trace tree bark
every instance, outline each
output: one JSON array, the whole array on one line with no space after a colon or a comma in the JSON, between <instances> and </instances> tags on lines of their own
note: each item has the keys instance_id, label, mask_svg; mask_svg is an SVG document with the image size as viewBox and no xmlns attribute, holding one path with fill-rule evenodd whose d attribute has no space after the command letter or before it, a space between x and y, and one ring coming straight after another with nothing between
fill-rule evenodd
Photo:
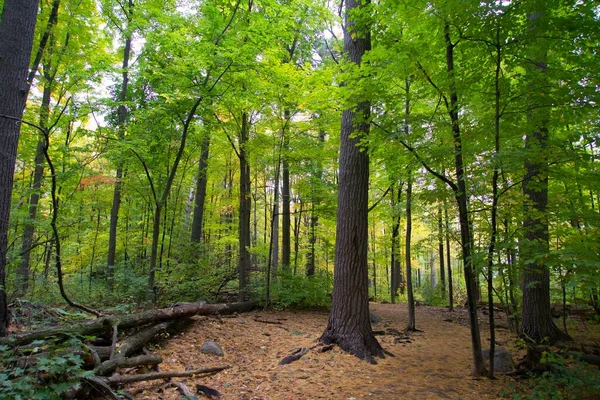
<instances>
[{"instance_id":1,"label":"tree bark","mask_svg":"<svg viewBox=\"0 0 600 400\"><path fill-rule=\"evenodd\" d=\"M117 231L118 223L118 215L121 201L121 197L123 169L123 162L119 160L115 177L115 182L113 194L113 199L110 217L109 236L107 259L107 288L111 293L114 287L114 272L116 252ZM128 110L126 104L129 79L129 63L132 41L130 32L125 39L125 44L123 52L121 90L118 97L119 104L118 109L118 138L122 141L125 136L125 125L127 120ZM133 0L129 0L126 15L129 26L133 10ZM128 25L125 29L129 29Z\"/></svg>"},{"instance_id":2,"label":"tree bark","mask_svg":"<svg viewBox=\"0 0 600 400\"><path fill-rule=\"evenodd\" d=\"M198 173L194 205L194 211L191 235L191 241L198 244L201 240L203 235L203 219L205 204L207 181L207 174L210 140L210 133L206 132L203 138L201 148L201 154L199 162Z\"/></svg>"},{"instance_id":3,"label":"tree bark","mask_svg":"<svg viewBox=\"0 0 600 400\"><path fill-rule=\"evenodd\" d=\"M242 115L242 125L240 130L239 139L240 184L239 205L239 253L238 264L239 292L238 297L239 301L244 301L247 296L247 274L250 268L250 255L249 250L251 238L250 230L251 198L251 180L250 165L247 159L247 153L246 146L249 140L249 127L248 114L244 112Z\"/></svg>"},{"instance_id":4,"label":"tree bark","mask_svg":"<svg viewBox=\"0 0 600 400\"><path fill-rule=\"evenodd\" d=\"M372 332L369 313L367 252L368 248L368 203L369 161L368 152L360 148L361 142L369 133L370 102L362 99L356 108L344 110L342 116L341 137L339 163L338 205L336 229L336 252L332 306L327 328L319 340L325 344L336 343L344 350L361 358L366 358L373 362L373 357L384 357L383 350ZM369 1L346 0L346 8L344 32L344 51L350 62L360 65L363 56L371 47L369 30L364 27L357 27L352 14L362 9Z\"/></svg>"},{"instance_id":5,"label":"tree bark","mask_svg":"<svg viewBox=\"0 0 600 400\"><path fill-rule=\"evenodd\" d=\"M17 283L16 287L18 295L25 295L28 289L29 279L31 251L34 243L35 225L35 221L37 216L37 210L40 197L40 190L43 177L44 165L44 141L41 137L37 144L35 159L35 164L32 189L32 193L29 200L29 208L28 219L24 227L21 255L22 257L17 273ZM48 123L52 84L47 79L44 86L40 111L39 124L42 129L46 129Z\"/></svg>"},{"instance_id":6,"label":"tree bark","mask_svg":"<svg viewBox=\"0 0 600 400\"><path fill-rule=\"evenodd\" d=\"M287 154L289 150L289 138L284 131L283 149L282 168L282 259L281 263L284 270L289 271L291 255L291 233L290 229L291 225L291 218L290 179L289 163L287 159ZM289 111L286 109L286 122L289 117Z\"/></svg>"},{"instance_id":7,"label":"tree bark","mask_svg":"<svg viewBox=\"0 0 600 400\"><path fill-rule=\"evenodd\" d=\"M412 171L409 171L407 181L406 204L406 227L405 250L406 275L408 310L408 314L407 331L416 331L415 314L414 293L412 279L411 235L412 235Z\"/></svg>"},{"instance_id":8,"label":"tree bark","mask_svg":"<svg viewBox=\"0 0 600 400\"><path fill-rule=\"evenodd\" d=\"M525 162L525 177L522 184L522 190L525 198L523 228L524 235L522 243L519 243L521 252L520 257L524 261L523 270L522 288L523 294L521 335L528 341L538 344L545 340L550 344L569 337L556 326L551 316L550 297L550 272L546 263L549 251L548 194L549 171L548 164L548 145L549 135L547 127L548 122L547 117L536 112L534 108L539 97L532 95L528 119L532 124L537 126L534 131L525 137L525 151L528 156ZM530 72L535 79L545 82L546 62L546 48L535 49L532 59L534 64ZM539 31L545 15L539 10L533 10L529 18L532 33Z\"/></svg>"},{"instance_id":9,"label":"tree bark","mask_svg":"<svg viewBox=\"0 0 600 400\"><path fill-rule=\"evenodd\" d=\"M452 132L454 141L455 171L457 179L455 198L458 204L461 239L461 245L468 305L473 357L473 366L472 375L477 376L482 376L486 374L486 370L481 351L481 343L477 310L477 299L476 274L471 256L472 244L472 233L469 219L466 177L463 158L462 141L459 123L458 98L454 81L454 45L451 41L449 24L445 23L444 34L446 46L446 56L447 70L450 80L449 91L450 97L449 112L452 124Z\"/></svg>"},{"instance_id":10,"label":"tree bark","mask_svg":"<svg viewBox=\"0 0 600 400\"><path fill-rule=\"evenodd\" d=\"M444 258L445 260L444 245L443 226L442 211L441 204L438 208L438 252L440 271L440 280L442 292L442 299L445 299L446 295L445 265Z\"/></svg>"},{"instance_id":11,"label":"tree bark","mask_svg":"<svg viewBox=\"0 0 600 400\"><path fill-rule=\"evenodd\" d=\"M18 142L21 125L18 121L22 118L29 88L27 81L28 70L32 47L38 8L38 0L5 0L0 21L0 94L0 145L4 155L0 159L0 337L6 336L9 320L6 291L6 261L8 241L7 237L10 214L10 207Z\"/></svg>"}]
</instances>

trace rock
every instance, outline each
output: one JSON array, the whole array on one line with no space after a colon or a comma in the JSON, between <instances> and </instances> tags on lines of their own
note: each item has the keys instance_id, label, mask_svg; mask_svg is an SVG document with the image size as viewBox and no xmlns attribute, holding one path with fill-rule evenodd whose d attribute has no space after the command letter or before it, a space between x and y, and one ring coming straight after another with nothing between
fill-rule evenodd
<instances>
[{"instance_id":1,"label":"rock","mask_svg":"<svg viewBox=\"0 0 600 400\"><path fill-rule=\"evenodd\" d=\"M375 324L381 322L382 320L383 319L379 316L371 312L370 313L370 317L371 323Z\"/></svg>"},{"instance_id":2,"label":"rock","mask_svg":"<svg viewBox=\"0 0 600 400\"><path fill-rule=\"evenodd\" d=\"M508 373L514 371L514 363L511 355L507 350L500 346L495 346L494 363L494 371L500 373ZM490 355L489 353L489 349L483 349L482 352L485 364L489 367L489 359Z\"/></svg>"},{"instance_id":3,"label":"rock","mask_svg":"<svg viewBox=\"0 0 600 400\"><path fill-rule=\"evenodd\" d=\"M211 341L207 341L202 345L201 350L201 352L205 354L211 354L217 356L224 356L224 353L220 346L215 342Z\"/></svg>"}]
</instances>

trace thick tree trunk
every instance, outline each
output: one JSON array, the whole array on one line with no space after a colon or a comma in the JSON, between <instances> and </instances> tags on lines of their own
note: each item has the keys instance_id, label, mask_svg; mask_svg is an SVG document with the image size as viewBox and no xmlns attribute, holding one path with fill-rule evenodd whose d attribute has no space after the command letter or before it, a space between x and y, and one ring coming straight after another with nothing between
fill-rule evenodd
<instances>
[{"instance_id":1,"label":"thick tree trunk","mask_svg":"<svg viewBox=\"0 0 600 400\"><path fill-rule=\"evenodd\" d=\"M528 340L537 343L544 341L551 343L570 338L555 325L551 314L550 299L550 273L548 268L545 264L549 250L549 237L547 216L548 192L548 173L546 149L548 137L548 133L545 128L541 128L532 134L527 136L525 142L526 151L535 151L535 156L529 157L525 164L526 174L522 188L526 201L524 223L523 221L524 241L520 243L521 259L525 260L522 283L523 298L521 335Z\"/></svg>"},{"instance_id":2,"label":"thick tree trunk","mask_svg":"<svg viewBox=\"0 0 600 400\"><path fill-rule=\"evenodd\" d=\"M38 8L38 0L5 0L0 21L0 94L0 147L4 155L0 159L0 336L6 336L9 320L6 291L6 266L8 225L10 214L10 207L18 142L22 117L28 93L28 87L27 78Z\"/></svg>"},{"instance_id":3,"label":"thick tree trunk","mask_svg":"<svg viewBox=\"0 0 600 400\"><path fill-rule=\"evenodd\" d=\"M524 260L522 286L523 295L521 335L528 341L539 343L545 341L552 343L569 337L556 326L551 316L550 303L550 272L546 264L549 252L548 193L549 172L548 163L548 140L547 117L535 111L536 102L542 98L537 93L532 93L528 121L537 128L525 137L525 150L528 155L525 164L525 177L522 184L522 190L525 198L523 228L524 237L520 246L520 258ZM530 72L534 79L543 83L547 80L545 76L547 52L544 46L537 44L531 55L534 65ZM529 17L530 31L534 34L542 34L546 16L542 10L533 9Z\"/></svg>"},{"instance_id":4,"label":"thick tree trunk","mask_svg":"<svg viewBox=\"0 0 600 400\"><path fill-rule=\"evenodd\" d=\"M355 110L348 109L343 111L339 163L338 207L336 229L336 252L332 306L327 328L319 340L325 344L336 343L344 350L361 358L366 358L373 361L373 357L383 357L383 350L372 332L369 313L367 252L368 248L368 205L369 161L368 152L360 148L360 141L369 134L370 101L362 100ZM357 29L351 15L369 2L362 3L355 0L346 0L346 11L344 33L344 51L351 62L360 66L363 54L370 49L370 33L363 27Z\"/></svg>"},{"instance_id":5,"label":"thick tree trunk","mask_svg":"<svg viewBox=\"0 0 600 400\"><path fill-rule=\"evenodd\" d=\"M238 297L239 301L244 301L247 296L247 274L250 268L250 255L249 250L251 238L250 226L251 208L251 180L250 165L247 159L246 145L249 140L249 122L247 113L242 113L242 124L239 137L240 186L239 201L239 253L238 264L239 292Z\"/></svg>"},{"instance_id":6,"label":"thick tree trunk","mask_svg":"<svg viewBox=\"0 0 600 400\"><path fill-rule=\"evenodd\" d=\"M207 181L207 175L210 141L209 132L206 132L203 138L201 148L201 154L199 163L194 204L194 211L191 234L191 241L198 244L201 240L203 235L203 219L205 204Z\"/></svg>"}]
</instances>

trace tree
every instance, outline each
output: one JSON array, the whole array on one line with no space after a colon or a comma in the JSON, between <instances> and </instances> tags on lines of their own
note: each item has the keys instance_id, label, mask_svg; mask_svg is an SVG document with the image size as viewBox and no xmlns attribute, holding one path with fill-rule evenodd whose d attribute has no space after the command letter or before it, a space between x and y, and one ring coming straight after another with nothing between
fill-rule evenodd
<instances>
[{"instance_id":1,"label":"tree","mask_svg":"<svg viewBox=\"0 0 600 400\"><path fill-rule=\"evenodd\" d=\"M0 161L0 336L6 336L9 320L6 290L6 262L8 239L8 223L10 216L10 206L21 120L28 94L27 78L38 9L38 0L5 0L0 21L0 88L0 145L4 151Z\"/></svg>"},{"instance_id":2,"label":"tree","mask_svg":"<svg viewBox=\"0 0 600 400\"><path fill-rule=\"evenodd\" d=\"M119 140L123 140L125 136L125 126L128 116L128 109L126 103L128 97L129 75L129 66L132 43L132 16L134 8L133 0L128 0L127 6L122 6L125 22L125 27L117 27L123 35L125 40L123 49L122 68L122 78L120 88L117 99L119 103L117 111L118 117L117 127ZM117 241L117 232L119 212L121 202L121 198L123 171L123 162L119 161L115 175L115 181L112 206L110 216L109 236L107 260L107 288L112 292L114 285L114 272Z\"/></svg>"},{"instance_id":3,"label":"tree","mask_svg":"<svg viewBox=\"0 0 600 400\"><path fill-rule=\"evenodd\" d=\"M344 350L359 357L374 361L373 357L383 357L383 350L373 334L370 323L368 295L368 266L367 262L369 158L367 152L361 147L369 132L370 102L366 99L361 99L357 106L343 110L340 147L339 166L338 205L336 231L336 253L334 275L334 286L331 311L327 327L320 339L323 343L336 343ZM358 23L356 19L356 13L368 11L369 2L362 3L355 0L345 0L344 52L351 64L360 67L364 54L371 49L369 28Z\"/></svg>"}]
</instances>

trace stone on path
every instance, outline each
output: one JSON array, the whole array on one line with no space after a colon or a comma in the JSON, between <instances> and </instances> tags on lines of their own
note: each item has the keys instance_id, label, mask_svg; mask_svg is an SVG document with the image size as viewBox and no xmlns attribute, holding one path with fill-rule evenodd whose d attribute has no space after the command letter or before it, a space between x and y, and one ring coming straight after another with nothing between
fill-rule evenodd
<instances>
[{"instance_id":1,"label":"stone on path","mask_svg":"<svg viewBox=\"0 0 600 400\"><path fill-rule=\"evenodd\" d=\"M495 346L494 363L494 368L495 372L502 373L506 373L514 371L514 363L511 355L507 350L500 346ZM482 349L482 354L485 362L489 367L489 359L490 355L489 353L489 349Z\"/></svg>"},{"instance_id":2,"label":"stone on path","mask_svg":"<svg viewBox=\"0 0 600 400\"><path fill-rule=\"evenodd\" d=\"M205 354L209 354L217 356L224 356L224 353L218 343L211 341L207 341L202 345L201 350L201 352Z\"/></svg>"}]
</instances>

